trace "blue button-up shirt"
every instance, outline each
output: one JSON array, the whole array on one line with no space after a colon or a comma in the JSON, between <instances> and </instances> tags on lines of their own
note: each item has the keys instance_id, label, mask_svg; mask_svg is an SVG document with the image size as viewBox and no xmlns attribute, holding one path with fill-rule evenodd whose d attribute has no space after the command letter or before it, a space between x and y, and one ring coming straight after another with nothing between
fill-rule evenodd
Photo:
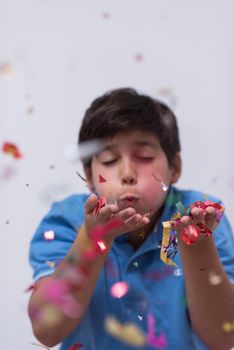
<instances>
[{"instance_id":1,"label":"blue button-up shirt","mask_svg":"<svg viewBox=\"0 0 234 350\"><path fill-rule=\"evenodd\" d=\"M181 191L171 186L161 217L153 231L138 249L134 250L128 241L128 233L124 234L116 239L109 253L96 285L88 310L80 325L61 345L61 350L68 350L71 345L78 342L83 344L82 350L131 350L136 348L110 336L105 330L104 324L106 316L113 316L121 323L131 322L138 326L146 335L147 331L147 314L152 314L156 322L156 334L165 333L167 340L166 350L203 350L208 349L194 333L189 317L186 301L186 296L182 264L179 251L174 258L178 268L166 265L160 260L160 242L162 238L162 222L168 221L176 211L175 203L179 201L186 207L198 200L204 200L202 193L193 191ZM49 213L43 218L32 239L30 247L30 263L34 271L34 280L51 274L55 271L47 265L47 261L59 261L64 258L75 239L78 231L84 220L83 208L88 195L74 195L53 204ZM221 261L230 280L234 284L234 239L232 231L226 216L224 216L214 234L216 245ZM110 292L111 285L119 281L126 281L129 286L128 293L121 298L114 298ZM55 234L55 239L51 241L46 241L43 235L46 230L53 230ZM147 344L140 349L146 350L155 349ZM209 197L212 201L221 202L215 198Z\"/></svg>"}]
</instances>

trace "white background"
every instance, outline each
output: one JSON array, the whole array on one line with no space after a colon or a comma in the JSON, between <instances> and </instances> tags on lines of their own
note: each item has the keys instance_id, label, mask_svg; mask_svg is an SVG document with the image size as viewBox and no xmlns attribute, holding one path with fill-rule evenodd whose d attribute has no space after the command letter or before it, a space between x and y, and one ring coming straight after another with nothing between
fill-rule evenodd
<instances>
[{"instance_id":1,"label":"white background","mask_svg":"<svg viewBox=\"0 0 234 350\"><path fill-rule=\"evenodd\" d=\"M234 88L233 80L234 44L233 36L234 24L234 2L227 0L53 0L0 0L0 143L10 141L18 145L23 155L22 159L16 160L0 151L0 211L1 253L0 257L1 287L0 308L1 350L16 349L29 350L38 348L29 343L35 342L27 316L26 308L29 295L24 293L24 289L31 283L31 271L27 261L29 241L39 221L49 208L51 201L62 198L68 194L87 190L74 171L81 171L80 163L69 160L64 153L68 146L76 143L80 123L85 110L94 98L112 88L129 86L149 95L163 99L173 107L178 119L182 146L183 174L179 183L180 187L196 189L219 197L224 201L230 221L234 226L234 176L232 151L234 146L233 136ZM8 64L11 72L3 71L4 64ZM135 55L139 55L143 59L137 60Z\"/></svg>"}]
</instances>

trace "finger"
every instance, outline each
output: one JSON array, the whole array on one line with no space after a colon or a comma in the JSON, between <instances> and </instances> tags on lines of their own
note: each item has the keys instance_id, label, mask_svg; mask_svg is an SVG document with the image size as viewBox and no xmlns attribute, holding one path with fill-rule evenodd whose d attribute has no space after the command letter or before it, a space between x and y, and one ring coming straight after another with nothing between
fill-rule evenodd
<instances>
[{"instance_id":1,"label":"finger","mask_svg":"<svg viewBox=\"0 0 234 350\"><path fill-rule=\"evenodd\" d=\"M129 219L125 221L124 226L129 230L133 230L144 226L150 222L149 218L141 215L140 214L136 214L130 218Z\"/></svg>"},{"instance_id":2,"label":"finger","mask_svg":"<svg viewBox=\"0 0 234 350\"><path fill-rule=\"evenodd\" d=\"M195 208L192 209L191 212L192 219L194 224L196 224L200 223L205 224L205 216L203 210L200 208L195 207Z\"/></svg>"},{"instance_id":3,"label":"finger","mask_svg":"<svg viewBox=\"0 0 234 350\"><path fill-rule=\"evenodd\" d=\"M206 212L205 223L206 227L212 231L214 231L214 230L218 225L218 221L216 219L216 212L214 207L209 206L209 207L206 208Z\"/></svg>"},{"instance_id":4,"label":"finger","mask_svg":"<svg viewBox=\"0 0 234 350\"><path fill-rule=\"evenodd\" d=\"M116 213L116 209L115 207L107 206L102 208L101 208L98 215L100 220L101 221L105 221L111 218L112 215ZM118 209L117 207L117 211L118 213Z\"/></svg>"},{"instance_id":5,"label":"finger","mask_svg":"<svg viewBox=\"0 0 234 350\"><path fill-rule=\"evenodd\" d=\"M116 217L120 219L120 221L124 223L126 221L136 214L136 210L134 208L128 207L130 208L126 208L120 211L116 216Z\"/></svg>"},{"instance_id":6,"label":"finger","mask_svg":"<svg viewBox=\"0 0 234 350\"><path fill-rule=\"evenodd\" d=\"M85 214L88 214L92 212L98 203L99 199L97 195L93 193L88 197L88 198L85 203L84 210Z\"/></svg>"}]
</instances>

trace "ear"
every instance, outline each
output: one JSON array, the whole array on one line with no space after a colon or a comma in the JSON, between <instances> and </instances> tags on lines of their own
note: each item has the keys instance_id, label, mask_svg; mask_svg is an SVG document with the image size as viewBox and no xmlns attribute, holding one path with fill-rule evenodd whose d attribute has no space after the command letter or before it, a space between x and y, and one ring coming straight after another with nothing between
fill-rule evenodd
<instances>
[{"instance_id":1,"label":"ear","mask_svg":"<svg viewBox=\"0 0 234 350\"><path fill-rule=\"evenodd\" d=\"M84 165L84 169L86 181L87 181L87 185L90 191L93 192L95 191L95 188L93 182L92 175L91 166L88 165Z\"/></svg>"},{"instance_id":2,"label":"ear","mask_svg":"<svg viewBox=\"0 0 234 350\"><path fill-rule=\"evenodd\" d=\"M171 174L171 184L172 184L176 183L179 179L181 174L182 168L182 162L181 157L179 152L177 153L176 153L175 157L171 166L172 173Z\"/></svg>"}]
</instances>

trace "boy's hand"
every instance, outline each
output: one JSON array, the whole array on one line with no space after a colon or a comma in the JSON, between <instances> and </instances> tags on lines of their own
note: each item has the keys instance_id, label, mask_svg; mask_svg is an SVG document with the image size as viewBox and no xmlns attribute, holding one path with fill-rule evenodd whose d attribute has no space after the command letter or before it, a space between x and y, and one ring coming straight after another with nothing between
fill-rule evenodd
<instances>
[{"instance_id":1,"label":"boy's hand","mask_svg":"<svg viewBox=\"0 0 234 350\"><path fill-rule=\"evenodd\" d=\"M120 210L117 204L112 204L102 207L97 215L94 215L94 211L98 204L99 200L98 196L92 193L87 200L85 204L84 210L85 218L85 226L89 235L93 230L99 226L102 226L109 222L113 219L120 219L120 224L118 227L111 229L107 236L111 241L116 237L124 233L132 231L144 226L150 222L149 218L138 213L137 214L134 208L130 207Z\"/></svg>"},{"instance_id":2,"label":"boy's hand","mask_svg":"<svg viewBox=\"0 0 234 350\"><path fill-rule=\"evenodd\" d=\"M191 210L189 215L182 215L179 219L170 221L173 229L175 229L178 234L178 236L188 244L195 243L200 237L209 237L212 233L218 226L221 218L224 212L224 207L216 203L210 201L204 202L206 203L201 202L196 202L191 206ZM196 205L198 203L201 205Z\"/></svg>"}]
</instances>

